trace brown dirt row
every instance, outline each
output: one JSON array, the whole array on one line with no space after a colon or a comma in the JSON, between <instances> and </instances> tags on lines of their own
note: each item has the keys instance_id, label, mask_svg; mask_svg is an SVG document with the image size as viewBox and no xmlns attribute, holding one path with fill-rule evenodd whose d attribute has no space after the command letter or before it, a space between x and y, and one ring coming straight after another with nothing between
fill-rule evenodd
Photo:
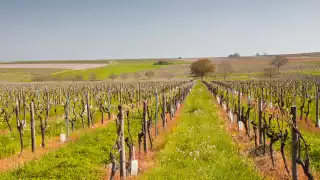
<instances>
[{"instance_id":1,"label":"brown dirt row","mask_svg":"<svg viewBox=\"0 0 320 180\"><path fill-rule=\"evenodd\" d=\"M61 141L59 136L53 138L46 142L46 147L42 148L40 144L40 142L37 142L36 152L32 153L31 149L25 149L23 153L21 154L17 154L6 158L0 159L0 171L5 171L21 167L22 166L26 163L40 158L44 156L46 154L57 150L62 147L66 146L69 142L73 142L75 141L83 134L92 132L98 129L106 127L109 123L110 121L106 118L103 125L99 122L95 123L92 128L78 129L71 133L68 141L64 143L59 142Z\"/></svg>"},{"instance_id":2,"label":"brown dirt row","mask_svg":"<svg viewBox=\"0 0 320 180\"><path fill-rule=\"evenodd\" d=\"M143 147L141 147L141 151L139 154L139 150L138 143L135 143L135 150L136 148L135 154L136 160L138 160L139 169L138 170L138 176L127 176L126 180L127 179L134 180L139 179L143 173L144 173L151 169L156 167L157 163L156 155L165 147L166 138L170 133L174 131L178 121L181 114L181 109L183 109L183 105L182 103L180 107L177 111L174 117L171 120L169 114L166 114L167 122L165 129L163 129L162 124L162 120L161 118L159 119L157 124L158 134L156 138L155 137L155 128L153 127L151 131L151 132L153 139L153 149L149 148L147 153L146 155L143 151ZM105 180L109 180L111 170L109 166L108 168L106 168L105 174L103 178ZM118 171L115 177L115 180L120 180L120 176L119 171Z\"/></svg>"}]
</instances>

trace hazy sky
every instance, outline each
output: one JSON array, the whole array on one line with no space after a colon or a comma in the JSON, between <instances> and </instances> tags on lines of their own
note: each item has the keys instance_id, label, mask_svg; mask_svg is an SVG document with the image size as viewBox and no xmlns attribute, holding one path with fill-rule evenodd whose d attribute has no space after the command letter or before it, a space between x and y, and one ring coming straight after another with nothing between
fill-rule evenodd
<instances>
[{"instance_id":1,"label":"hazy sky","mask_svg":"<svg viewBox=\"0 0 320 180\"><path fill-rule=\"evenodd\" d=\"M279 53L309 52L320 51L320 0L314 0L193 0L116 0L112 1L106 0L0 0L0 60L37 60L60 59L85 59L118 58L187 57L212 56L226 56L233 52L238 52L242 55L251 55L256 52Z\"/></svg>"}]
</instances>

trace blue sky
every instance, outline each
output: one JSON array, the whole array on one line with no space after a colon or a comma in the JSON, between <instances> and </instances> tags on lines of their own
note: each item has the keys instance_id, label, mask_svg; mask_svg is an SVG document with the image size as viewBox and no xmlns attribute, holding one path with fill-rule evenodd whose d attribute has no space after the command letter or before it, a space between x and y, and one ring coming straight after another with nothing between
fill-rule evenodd
<instances>
[{"instance_id":1,"label":"blue sky","mask_svg":"<svg viewBox=\"0 0 320 180\"><path fill-rule=\"evenodd\" d=\"M43 60L66 59L137 58L180 57L226 56L233 52L238 52L242 55L251 55L256 52L279 53L311 52L320 51L320 0L314 0L222 0L131 0L89 0L0 0L0 60Z\"/></svg>"}]
</instances>

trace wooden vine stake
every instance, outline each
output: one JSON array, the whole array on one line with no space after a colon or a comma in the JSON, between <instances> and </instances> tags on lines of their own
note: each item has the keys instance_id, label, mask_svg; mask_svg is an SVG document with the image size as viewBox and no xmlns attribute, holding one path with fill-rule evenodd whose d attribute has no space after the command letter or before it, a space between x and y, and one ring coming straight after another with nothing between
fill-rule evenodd
<instances>
[{"instance_id":1,"label":"wooden vine stake","mask_svg":"<svg viewBox=\"0 0 320 180\"><path fill-rule=\"evenodd\" d=\"M262 135L263 134L262 129L262 107L261 109L262 104L262 100L259 96L258 101L258 123L259 139L259 145L261 145L263 140Z\"/></svg>"},{"instance_id":2,"label":"wooden vine stake","mask_svg":"<svg viewBox=\"0 0 320 180\"><path fill-rule=\"evenodd\" d=\"M138 101L140 104L141 96L141 85L139 80L138 87Z\"/></svg>"},{"instance_id":3,"label":"wooden vine stake","mask_svg":"<svg viewBox=\"0 0 320 180\"><path fill-rule=\"evenodd\" d=\"M241 119L241 106L240 102L241 104L240 100L241 96L240 98L240 90L239 88L238 95L238 105L237 109L238 113L237 119L238 125L238 131L241 131L242 129L241 124L242 126L241 122L242 124Z\"/></svg>"},{"instance_id":4,"label":"wooden vine stake","mask_svg":"<svg viewBox=\"0 0 320 180\"><path fill-rule=\"evenodd\" d=\"M90 111L89 96L89 92L86 92L86 99L87 113L88 123L87 121L88 124L89 129L91 126L91 120Z\"/></svg>"},{"instance_id":5,"label":"wooden vine stake","mask_svg":"<svg viewBox=\"0 0 320 180\"><path fill-rule=\"evenodd\" d=\"M20 117L20 112L19 105L20 107L19 100L16 100L16 105L15 109L16 117L17 130L19 131L20 137L20 142L21 148L20 155L23 151L24 146L23 139L23 121L20 121L19 115Z\"/></svg>"},{"instance_id":6,"label":"wooden vine stake","mask_svg":"<svg viewBox=\"0 0 320 180\"><path fill-rule=\"evenodd\" d=\"M163 129L165 129L166 123L166 97L164 93L163 94L163 98L162 96L163 100L162 114L161 117L162 115Z\"/></svg>"},{"instance_id":7,"label":"wooden vine stake","mask_svg":"<svg viewBox=\"0 0 320 180\"><path fill-rule=\"evenodd\" d=\"M120 105L122 105L122 91L123 87L122 89L123 85L121 82L120 87L120 98L119 96L120 101Z\"/></svg>"},{"instance_id":8,"label":"wooden vine stake","mask_svg":"<svg viewBox=\"0 0 320 180\"><path fill-rule=\"evenodd\" d=\"M108 120L111 120L111 92L109 87L108 90Z\"/></svg>"},{"instance_id":9,"label":"wooden vine stake","mask_svg":"<svg viewBox=\"0 0 320 180\"><path fill-rule=\"evenodd\" d=\"M34 153L36 148L36 144L35 131L35 123L34 108L34 103L35 102L31 101L30 106L30 116L31 120L30 118L31 123L30 121L31 127L31 138L32 152Z\"/></svg>"},{"instance_id":10,"label":"wooden vine stake","mask_svg":"<svg viewBox=\"0 0 320 180\"><path fill-rule=\"evenodd\" d=\"M318 127L320 127L319 112L319 86L320 85L316 84L316 94L315 92L316 96L316 127L320 128Z\"/></svg>"},{"instance_id":11,"label":"wooden vine stake","mask_svg":"<svg viewBox=\"0 0 320 180\"><path fill-rule=\"evenodd\" d=\"M119 105L119 115L120 131L120 147L121 145L120 154L120 175L121 179L125 179L126 175L126 168L125 151L125 147L124 130L124 119L123 110L121 105Z\"/></svg>"},{"instance_id":12,"label":"wooden vine stake","mask_svg":"<svg viewBox=\"0 0 320 180\"><path fill-rule=\"evenodd\" d=\"M156 88L156 94L155 92L156 100L156 105L155 120L155 137L157 137L158 131L157 127L158 117L158 108L159 110L158 103L158 91Z\"/></svg>"},{"instance_id":13,"label":"wooden vine stake","mask_svg":"<svg viewBox=\"0 0 320 180\"><path fill-rule=\"evenodd\" d=\"M248 133L249 139L251 134L250 127L250 112L249 110L248 116L248 120L247 125L248 129ZM248 94L248 108L250 108L251 104L251 98L249 92Z\"/></svg>"},{"instance_id":14,"label":"wooden vine stake","mask_svg":"<svg viewBox=\"0 0 320 180\"><path fill-rule=\"evenodd\" d=\"M297 164L298 152L298 136L294 129L296 126L297 128L296 113L296 106L291 106L291 110L292 122L293 123L292 126L293 126L292 129L292 178L293 180L297 180L298 178Z\"/></svg>"},{"instance_id":15,"label":"wooden vine stake","mask_svg":"<svg viewBox=\"0 0 320 180\"><path fill-rule=\"evenodd\" d=\"M66 137L68 140L69 136L69 105L70 101L69 98L69 94L66 95L65 110L64 108L65 113L65 117L66 131Z\"/></svg>"},{"instance_id":16,"label":"wooden vine stake","mask_svg":"<svg viewBox=\"0 0 320 180\"><path fill-rule=\"evenodd\" d=\"M143 135L144 133L143 140L144 148L144 152L147 153L147 144L148 128L147 113L147 101L144 101L143 104Z\"/></svg>"}]
</instances>

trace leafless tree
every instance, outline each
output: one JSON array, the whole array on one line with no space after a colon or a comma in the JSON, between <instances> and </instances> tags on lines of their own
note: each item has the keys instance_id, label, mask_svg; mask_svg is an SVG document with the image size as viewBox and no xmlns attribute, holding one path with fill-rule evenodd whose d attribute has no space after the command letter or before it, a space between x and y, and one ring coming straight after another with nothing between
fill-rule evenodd
<instances>
[{"instance_id":1,"label":"leafless tree","mask_svg":"<svg viewBox=\"0 0 320 180\"><path fill-rule=\"evenodd\" d=\"M89 81L95 81L97 79L95 74L91 73L88 78Z\"/></svg>"},{"instance_id":2,"label":"leafless tree","mask_svg":"<svg viewBox=\"0 0 320 180\"><path fill-rule=\"evenodd\" d=\"M126 79L129 77L129 74L125 73L123 73L120 75L121 79L125 80Z\"/></svg>"},{"instance_id":3,"label":"leafless tree","mask_svg":"<svg viewBox=\"0 0 320 180\"><path fill-rule=\"evenodd\" d=\"M279 68L284 65L288 62L288 59L286 57L282 56L276 56L270 63L270 65L276 66L279 71Z\"/></svg>"},{"instance_id":4,"label":"leafless tree","mask_svg":"<svg viewBox=\"0 0 320 180\"><path fill-rule=\"evenodd\" d=\"M110 74L108 78L112 80L114 80L119 76L113 73L111 75Z\"/></svg>"},{"instance_id":5,"label":"leafless tree","mask_svg":"<svg viewBox=\"0 0 320 180\"><path fill-rule=\"evenodd\" d=\"M231 64L230 64L227 62L224 61L222 62L218 65L218 73L222 75L223 75L224 79L225 80L228 75L233 72L233 70Z\"/></svg>"},{"instance_id":6,"label":"leafless tree","mask_svg":"<svg viewBox=\"0 0 320 180\"><path fill-rule=\"evenodd\" d=\"M156 74L152 71L147 71L145 74L145 76L149 79L155 75Z\"/></svg>"},{"instance_id":7,"label":"leafless tree","mask_svg":"<svg viewBox=\"0 0 320 180\"><path fill-rule=\"evenodd\" d=\"M265 68L264 71L264 75L265 77L269 77L270 79L279 74L279 71L275 68L271 68L273 67L269 68Z\"/></svg>"},{"instance_id":8,"label":"leafless tree","mask_svg":"<svg viewBox=\"0 0 320 180\"><path fill-rule=\"evenodd\" d=\"M134 72L134 76L136 79L140 79L144 76L140 73L142 72L136 72L135 74Z\"/></svg>"},{"instance_id":9,"label":"leafless tree","mask_svg":"<svg viewBox=\"0 0 320 180\"><path fill-rule=\"evenodd\" d=\"M159 74L160 77L163 78L167 79L168 80L172 79L175 75L169 72L165 71L160 71Z\"/></svg>"}]
</instances>

